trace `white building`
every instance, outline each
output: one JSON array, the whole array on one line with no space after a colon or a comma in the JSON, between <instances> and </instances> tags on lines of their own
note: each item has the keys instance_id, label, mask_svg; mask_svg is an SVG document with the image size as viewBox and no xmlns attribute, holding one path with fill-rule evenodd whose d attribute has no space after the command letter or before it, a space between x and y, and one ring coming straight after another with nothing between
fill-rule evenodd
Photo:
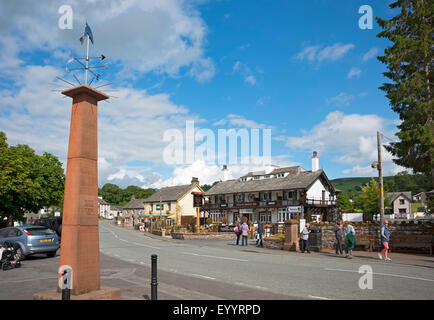
<instances>
[{"instance_id":1,"label":"white building","mask_svg":"<svg viewBox=\"0 0 434 320\"><path fill-rule=\"evenodd\" d=\"M316 151L312 157L312 170L308 171L299 166L283 168L274 168L257 172L251 172L237 179L218 182L206 193L208 201L204 207L209 213L213 220L220 220L224 217L228 219L228 223L233 223L244 216L249 220L275 223L283 222L297 214L311 217L315 220L332 220L336 214L336 192L323 170L319 168L319 161Z\"/></svg>"},{"instance_id":2,"label":"white building","mask_svg":"<svg viewBox=\"0 0 434 320\"><path fill-rule=\"evenodd\" d=\"M110 204L103 200L102 196L98 196L98 210L99 216L100 216L106 219L113 219L110 208Z\"/></svg>"}]
</instances>

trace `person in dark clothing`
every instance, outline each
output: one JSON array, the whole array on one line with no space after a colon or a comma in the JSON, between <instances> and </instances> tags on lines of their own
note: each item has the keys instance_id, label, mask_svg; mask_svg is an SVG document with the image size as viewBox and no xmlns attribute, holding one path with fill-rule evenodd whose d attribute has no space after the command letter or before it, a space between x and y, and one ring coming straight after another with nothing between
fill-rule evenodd
<instances>
[{"instance_id":1,"label":"person in dark clothing","mask_svg":"<svg viewBox=\"0 0 434 320\"><path fill-rule=\"evenodd\" d=\"M263 247L263 236L264 228L262 222L259 222L257 231L258 237L257 241L256 242L256 246L261 247Z\"/></svg>"},{"instance_id":2,"label":"person in dark clothing","mask_svg":"<svg viewBox=\"0 0 434 320\"><path fill-rule=\"evenodd\" d=\"M334 229L336 240L337 240L336 245L336 255L341 254L339 255L343 255L342 244L342 240L344 236L344 232L343 227L342 220L338 220L336 224Z\"/></svg>"},{"instance_id":3,"label":"person in dark clothing","mask_svg":"<svg viewBox=\"0 0 434 320\"><path fill-rule=\"evenodd\" d=\"M236 245L239 245L240 237L242 232L241 227L241 225L238 221L237 224L235 228L236 238L237 236Z\"/></svg>"}]
</instances>

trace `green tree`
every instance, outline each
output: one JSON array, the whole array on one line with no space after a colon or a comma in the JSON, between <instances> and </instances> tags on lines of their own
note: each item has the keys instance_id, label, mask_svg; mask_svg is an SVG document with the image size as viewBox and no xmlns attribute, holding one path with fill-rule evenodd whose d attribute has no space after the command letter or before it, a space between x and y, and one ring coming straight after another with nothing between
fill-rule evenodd
<instances>
[{"instance_id":1,"label":"green tree","mask_svg":"<svg viewBox=\"0 0 434 320\"><path fill-rule=\"evenodd\" d=\"M351 203L349 198L346 192L340 192L337 196L338 208L343 212L352 212L353 210L353 204Z\"/></svg>"},{"instance_id":2,"label":"green tree","mask_svg":"<svg viewBox=\"0 0 434 320\"><path fill-rule=\"evenodd\" d=\"M359 199L361 203L364 213L379 214L380 212L380 191L379 186L375 179L372 178L366 185L362 187L362 193ZM384 199L385 204L387 203L387 199Z\"/></svg>"},{"instance_id":3,"label":"green tree","mask_svg":"<svg viewBox=\"0 0 434 320\"><path fill-rule=\"evenodd\" d=\"M42 208L52 206L62 208L65 177L61 162L54 156L46 152L41 156L35 154L34 150L26 145L8 146L5 134L0 131L0 219L8 218L10 223L14 220L22 220L26 211L36 212Z\"/></svg>"},{"instance_id":4,"label":"green tree","mask_svg":"<svg viewBox=\"0 0 434 320\"><path fill-rule=\"evenodd\" d=\"M399 130L396 134L400 141L392 143L385 148L397 158L393 161L400 165L424 174L426 178L426 188L430 190L434 187L434 127L433 120L434 108L431 95L431 84L433 80L433 31L434 1L430 0L398 0L388 5L393 9L400 9L400 13L388 20L377 17L377 21L383 30L376 37L387 38L393 44L385 49L385 55L377 58L387 66L388 71L383 74L392 81L384 84L379 88L386 92L386 96L389 100L393 111L398 112L401 122L398 126Z\"/></svg>"}]
</instances>

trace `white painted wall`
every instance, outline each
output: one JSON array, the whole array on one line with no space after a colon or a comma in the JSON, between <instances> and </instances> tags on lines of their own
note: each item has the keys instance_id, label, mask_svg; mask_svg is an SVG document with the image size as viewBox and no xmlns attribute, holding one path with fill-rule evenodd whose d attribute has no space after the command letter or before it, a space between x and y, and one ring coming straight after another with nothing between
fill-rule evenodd
<instances>
[{"instance_id":1,"label":"white painted wall","mask_svg":"<svg viewBox=\"0 0 434 320\"><path fill-rule=\"evenodd\" d=\"M325 200L329 200L330 194L330 193L323 184L320 179L317 179L313 185L308 189L307 194L307 199L308 199L322 200L322 192L324 189L325 193Z\"/></svg>"},{"instance_id":2,"label":"white painted wall","mask_svg":"<svg viewBox=\"0 0 434 320\"><path fill-rule=\"evenodd\" d=\"M194 188L189 191L188 192L181 200L178 200L179 210L179 216L196 216L196 208L193 207L193 196L190 192L201 192L201 191L198 186L195 186Z\"/></svg>"},{"instance_id":3,"label":"white painted wall","mask_svg":"<svg viewBox=\"0 0 434 320\"><path fill-rule=\"evenodd\" d=\"M342 215L342 219L343 221L358 222L362 222L363 220L363 213L343 213Z\"/></svg>"}]
</instances>

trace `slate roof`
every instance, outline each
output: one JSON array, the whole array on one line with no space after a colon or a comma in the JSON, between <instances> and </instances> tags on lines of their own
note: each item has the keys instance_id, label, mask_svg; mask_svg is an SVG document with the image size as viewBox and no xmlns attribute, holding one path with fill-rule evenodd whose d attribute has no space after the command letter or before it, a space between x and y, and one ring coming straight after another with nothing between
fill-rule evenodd
<instances>
[{"instance_id":1,"label":"slate roof","mask_svg":"<svg viewBox=\"0 0 434 320\"><path fill-rule=\"evenodd\" d=\"M98 203L101 205L108 205L110 204L105 201L105 200L98 198Z\"/></svg>"},{"instance_id":2,"label":"slate roof","mask_svg":"<svg viewBox=\"0 0 434 320\"><path fill-rule=\"evenodd\" d=\"M268 179L254 180L249 181L231 180L219 182L206 192L206 195L212 195L225 194L266 191L281 190L285 190L306 189L317 180L320 176L324 175L326 182L328 180L322 169L315 172L304 171L300 166L298 170L297 167L290 167L288 168L277 169L281 172L289 172L288 176L281 178L273 177ZM286 171L281 169L289 169ZM329 182L331 188L333 188Z\"/></svg>"},{"instance_id":3,"label":"slate roof","mask_svg":"<svg viewBox=\"0 0 434 320\"><path fill-rule=\"evenodd\" d=\"M122 208L125 209L144 209L144 200L146 199L132 199Z\"/></svg>"},{"instance_id":4,"label":"slate roof","mask_svg":"<svg viewBox=\"0 0 434 320\"><path fill-rule=\"evenodd\" d=\"M395 201L401 194L408 198L408 199L411 203L412 198L411 191L406 191L408 192L390 192L386 193L386 197L389 198L391 203Z\"/></svg>"},{"instance_id":5,"label":"slate roof","mask_svg":"<svg viewBox=\"0 0 434 320\"><path fill-rule=\"evenodd\" d=\"M160 202L160 193L161 195L161 201L163 202L172 201L176 201L180 198L191 189L194 185L190 184L188 185L175 186L169 187L165 187L160 189L156 192L144 200L145 203L156 202Z\"/></svg>"}]
</instances>

